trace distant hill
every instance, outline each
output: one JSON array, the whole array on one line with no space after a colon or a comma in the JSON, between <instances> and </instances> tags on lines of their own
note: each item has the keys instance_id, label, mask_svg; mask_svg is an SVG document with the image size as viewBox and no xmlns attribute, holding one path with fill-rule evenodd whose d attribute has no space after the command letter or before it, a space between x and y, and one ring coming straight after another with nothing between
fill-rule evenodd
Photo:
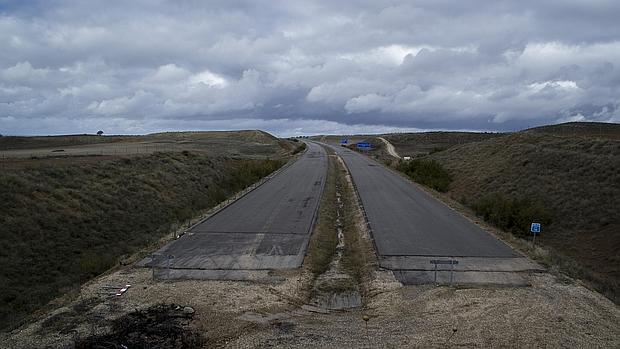
<instances>
[{"instance_id":1,"label":"distant hill","mask_svg":"<svg viewBox=\"0 0 620 349\"><path fill-rule=\"evenodd\" d=\"M0 150L32 149L86 145L94 144L126 142L191 141L196 142L207 141L211 142L219 139L223 139L227 141L240 141L272 144L276 144L278 139L272 135L266 132L258 130L242 130L240 131L199 131L177 132L164 132L145 135L107 135L101 136L84 134L74 135L44 136L8 136L0 137Z\"/></svg>"},{"instance_id":2,"label":"distant hill","mask_svg":"<svg viewBox=\"0 0 620 349\"><path fill-rule=\"evenodd\" d=\"M5 150L28 149L38 148L57 147L105 143L129 141L140 141L140 136L102 136L81 134L83 135L42 136L35 136L31 137L27 136L6 136L0 137L0 151Z\"/></svg>"},{"instance_id":3,"label":"distant hill","mask_svg":"<svg viewBox=\"0 0 620 349\"><path fill-rule=\"evenodd\" d=\"M490 194L500 194L506 197L517 198L528 197L543 204L551 215L552 223L544 228L544 232L539 240L542 244L575 261L575 268L584 268L587 275L582 275L618 302L620 286L620 187L620 124L582 123L569 123L557 125L540 127L466 144L452 146L446 150L433 153L430 157L441 163L450 171L454 179L449 192L452 197L470 204Z\"/></svg>"},{"instance_id":4,"label":"distant hill","mask_svg":"<svg viewBox=\"0 0 620 349\"><path fill-rule=\"evenodd\" d=\"M156 152L185 151L207 152L215 156L228 156L249 158L272 157L285 156L294 150L294 142L283 139L279 139L263 131L255 130L245 130L243 131L208 131L168 132L134 136L114 135L110 136L82 135L50 136L23 137L10 136L0 137L0 157L3 161L2 166L6 167L23 166L22 162L9 164L5 161L45 158L70 158L81 157L80 161L85 161L87 156L95 160L94 156L110 156L114 157L136 155L142 155Z\"/></svg>"},{"instance_id":5,"label":"distant hill","mask_svg":"<svg viewBox=\"0 0 620 349\"><path fill-rule=\"evenodd\" d=\"M463 132L424 132L420 133L401 133L384 135L384 138L394 145L398 152L402 156L415 156L424 155L435 152L445 150L453 146L473 142L477 142L488 139L498 137L504 135L501 133L485 133Z\"/></svg>"},{"instance_id":6,"label":"distant hill","mask_svg":"<svg viewBox=\"0 0 620 349\"><path fill-rule=\"evenodd\" d=\"M620 139L620 124L612 123L586 122L571 122L559 124L537 127L521 131L524 133L547 134L551 134L559 136L566 136L571 137L575 136Z\"/></svg>"}]
</instances>

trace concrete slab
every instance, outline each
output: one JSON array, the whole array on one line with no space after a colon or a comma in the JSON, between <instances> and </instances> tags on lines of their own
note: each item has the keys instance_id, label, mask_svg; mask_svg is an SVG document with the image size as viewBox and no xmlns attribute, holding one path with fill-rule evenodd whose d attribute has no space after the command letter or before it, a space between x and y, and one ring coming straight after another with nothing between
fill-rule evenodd
<instances>
[{"instance_id":1,"label":"concrete slab","mask_svg":"<svg viewBox=\"0 0 620 349\"><path fill-rule=\"evenodd\" d=\"M439 271L437 274L437 284L442 285L485 285L494 286L517 287L523 287L530 286L524 277L518 273L512 272L486 272L464 271L457 271L452 274L452 283L450 283L450 271ZM435 283L435 273L432 271L417 271L395 270L393 272L396 279L403 283L408 285L425 284L430 284Z\"/></svg>"},{"instance_id":2,"label":"concrete slab","mask_svg":"<svg viewBox=\"0 0 620 349\"><path fill-rule=\"evenodd\" d=\"M538 264L524 257L508 258L492 258L470 257L455 257L433 256L389 256L380 258L380 265L385 268L395 270L416 270L420 271L427 270L434 270L435 265L430 263L431 260L455 260L459 262L453 268L458 271L485 271L508 272L533 271L544 271L544 268ZM444 264L437 265L439 270L450 270L452 266Z\"/></svg>"},{"instance_id":3,"label":"concrete slab","mask_svg":"<svg viewBox=\"0 0 620 349\"><path fill-rule=\"evenodd\" d=\"M283 281L282 277L271 275L269 271L265 270L213 270L191 269L154 269L154 277L159 280L214 280L237 281L250 281L273 282Z\"/></svg>"},{"instance_id":4,"label":"concrete slab","mask_svg":"<svg viewBox=\"0 0 620 349\"><path fill-rule=\"evenodd\" d=\"M157 252L160 257L148 262L145 266L150 267L166 268L169 262L167 256L173 256L170 262L172 268L183 269L252 269L256 270L267 269L284 269L297 267L302 264L305 253L305 249L309 237L297 234L260 234L230 233L196 234L189 233L184 235L178 240Z\"/></svg>"}]
</instances>

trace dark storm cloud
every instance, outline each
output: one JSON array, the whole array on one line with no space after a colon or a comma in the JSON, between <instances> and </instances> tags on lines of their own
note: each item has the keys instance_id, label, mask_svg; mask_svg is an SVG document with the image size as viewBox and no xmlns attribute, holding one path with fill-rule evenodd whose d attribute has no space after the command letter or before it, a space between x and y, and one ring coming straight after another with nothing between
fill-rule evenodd
<instances>
[{"instance_id":1,"label":"dark storm cloud","mask_svg":"<svg viewBox=\"0 0 620 349\"><path fill-rule=\"evenodd\" d=\"M93 131L90 128L106 128L109 132L146 132L170 129L227 128L264 128L280 134L339 132L381 132L430 128L506 130L546 123L574 120L620 121L620 31L616 15L620 10L618 1L390 1L313 2L281 1L264 2L248 1L0 1L0 115L0 133L52 133Z\"/></svg>"}]
</instances>

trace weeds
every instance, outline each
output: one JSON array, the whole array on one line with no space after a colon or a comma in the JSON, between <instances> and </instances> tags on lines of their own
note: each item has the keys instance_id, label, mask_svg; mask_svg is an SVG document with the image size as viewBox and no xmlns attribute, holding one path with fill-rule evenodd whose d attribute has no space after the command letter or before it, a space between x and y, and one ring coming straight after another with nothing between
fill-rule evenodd
<instances>
[{"instance_id":1,"label":"weeds","mask_svg":"<svg viewBox=\"0 0 620 349\"><path fill-rule=\"evenodd\" d=\"M617 209L620 205L620 149L618 139L618 128L610 124L605 126L605 138L598 125L580 123L545 127L502 136L476 143L471 143L433 154L432 158L448 168L454 176L454 181L450 186L450 195L473 209L476 213L498 227L522 236L529 232L529 224L539 219L544 224L542 233L535 241L550 252L544 263L555 266L570 276L584 280L616 302L620 299L618 251L620 244L620 216Z\"/></svg>"},{"instance_id":2,"label":"weeds","mask_svg":"<svg viewBox=\"0 0 620 349\"><path fill-rule=\"evenodd\" d=\"M363 238L363 234L358 223L359 219L363 220L357 205L356 194L352 186L348 181L346 177L347 172L343 165L339 165L341 169L339 179L342 190L344 231L345 248L343 258L343 264L349 275L351 275L357 284L363 287L359 288L364 292L364 281L370 273L372 268L371 261L374 253L374 249L370 241Z\"/></svg>"},{"instance_id":3,"label":"weeds","mask_svg":"<svg viewBox=\"0 0 620 349\"><path fill-rule=\"evenodd\" d=\"M120 256L133 254L145 246L154 243L170 232L172 227L188 220L277 169L284 163L279 160L247 160L209 157L202 153L189 152L185 153L156 153L148 156L127 158L113 161L66 166L29 169L7 170L0 173L0 248L2 248L0 278L0 328L15 323L60 294L62 290L76 289L83 282L118 264Z\"/></svg>"},{"instance_id":4,"label":"weeds","mask_svg":"<svg viewBox=\"0 0 620 349\"><path fill-rule=\"evenodd\" d=\"M502 229L511 232L516 235L529 236L530 223L534 222L538 222L546 226L551 223L551 216L544 206L538 202L528 198L509 198L501 194L495 194L484 197L471 205L477 215L483 217L485 221L489 222Z\"/></svg>"},{"instance_id":5,"label":"weeds","mask_svg":"<svg viewBox=\"0 0 620 349\"><path fill-rule=\"evenodd\" d=\"M337 181L336 164L332 157L329 157L328 170L326 181L321 200L318 215L317 224L311 238L308 251L309 254L307 263L314 277L322 274L328 270L331 261L336 251L336 247L338 243L338 239L336 231L336 222L337 216L336 199Z\"/></svg>"},{"instance_id":6,"label":"weeds","mask_svg":"<svg viewBox=\"0 0 620 349\"><path fill-rule=\"evenodd\" d=\"M344 166L334 155L332 150L328 148L328 153L333 154L329 158L328 175L319 211L317 226L311 238L308 252L309 256L307 263L315 279L329 270L330 265L337 253L338 237L338 219L339 217L344 241L341 263L343 270L351 278L333 279L320 285L320 291L338 293L360 289L364 291L363 282L369 271L370 266L368 262L373 252L373 248L368 241L364 239L358 225L358 220L361 216L358 210L354 191L347 179L347 172ZM338 196L342 204L338 207Z\"/></svg>"},{"instance_id":7,"label":"weeds","mask_svg":"<svg viewBox=\"0 0 620 349\"><path fill-rule=\"evenodd\" d=\"M396 167L396 169L404 173L417 182L424 185L441 192L445 192L447 191L452 180L452 178L448 171L439 163L437 161L429 159L416 159L408 161L400 161Z\"/></svg>"},{"instance_id":8,"label":"weeds","mask_svg":"<svg viewBox=\"0 0 620 349\"><path fill-rule=\"evenodd\" d=\"M302 143L298 145L292 153L294 155L299 153L303 151L307 148L306 144L302 142Z\"/></svg>"}]
</instances>

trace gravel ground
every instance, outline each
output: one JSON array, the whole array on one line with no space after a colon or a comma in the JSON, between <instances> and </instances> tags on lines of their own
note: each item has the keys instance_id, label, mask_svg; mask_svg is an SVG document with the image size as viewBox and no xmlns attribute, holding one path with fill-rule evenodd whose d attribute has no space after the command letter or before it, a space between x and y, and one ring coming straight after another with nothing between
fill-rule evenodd
<instances>
[{"instance_id":1,"label":"gravel ground","mask_svg":"<svg viewBox=\"0 0 620 349\"><path fill-rule=\"evenodd\" d=\"M389 348L412 347L430 348L463 347L507 348L620 348L620 312L618 307L602 296L572 282L560 281L549 274L534 274L527 276L533 287L519 288L460 288L425 286L401 286L390 278L388 273L379 273L371 288L376 292L365 309L327 314L295 313L284 316L264 326L260 330L229 343L228 348L248 348L263 347L286 348ZM363 315L370 317L366 327Z\"/></svg>"},{"instance_id":2,"label":"gravel ground","mask_svg":"<svg viewBox=\"0 0 620 349\"><path fill-rule=\"evenodd\" d=\"M334 347L346 348L447 347L472 347L505 348L532 347L567 348L620 348L620 310L611 301L567 278L560 279L548 273L533 274L526 276L533 286L521 288L467 288L420 286L402 286L386 271L376 272L369 286L364 308L326 313L315 312L313 308L301 307L304 301L300 295L308 276L300 271L281 275L286 281L275 283L205 281L153 282L148 269L129 268L98 279L84 287L81 298L46 315L36 322L0 337L0 348L71 347L75 336L105 333L110 320L132 311L164 302L192 306L197 312L191 325L206 336L209 347L246 348L265 347L285 348ZM98 294L102 285L128 282L132 287L123 296L109 299ZM370 318L366 325L364 314Z\"/></svg>"}]
</instances>

